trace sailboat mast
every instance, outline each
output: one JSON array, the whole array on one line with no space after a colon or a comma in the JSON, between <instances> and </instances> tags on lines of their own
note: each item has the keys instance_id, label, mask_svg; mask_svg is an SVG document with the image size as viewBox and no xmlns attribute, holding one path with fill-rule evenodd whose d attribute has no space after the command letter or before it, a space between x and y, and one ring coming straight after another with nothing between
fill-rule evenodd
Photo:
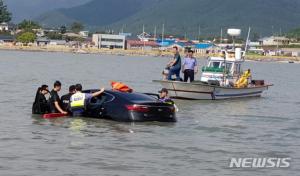
<instances>
[{"instance_id":1,"label":"sailboat mast","mask_svg":"<svg viewBox=\"0 0 300 176\"><path fill-rule=\"evenodd\" d=\"M157 35L157 26L155 26L154 31L154 38L156 41Z\"/></svg>"},{"instance_id":2,"label":"sailboat mast","mask_svg":"<svg viewBox=\"0 0 300 176\"><path fill-rule=\"evenodd\" d=\"M201 26L199 24L198 35L198 39L200 43L201 37L200 39L201 33Z\"/></svg>"},{"instance_id":3,"label":"sailboat mast","mask_svg":"<svg viewBox=\"0 0 300 176\"><path fill-rule=\"evenodd\" d=\"M145 47L145 27L143 23L143 35L142 33L143 37L143 51Z\"/></svg>"},{"instance_id":4,"label":"sailboat mast","mask_svg":"<svg viewBox=\"0 0 300 176\"><path fill-rule=\"evenodd\" d=\"M251 29L251 27L249 27L248 33L245 46L245 55L246 53L248 48L250 35Z\"/></svg>"},{"instance_id":5,"label":"sailboat mast","mask_svg":"<svg viewBox=\"0 0 300 176\"><path fill-rule=\"evenodd\" d=\"M162 45L164 41L164 34L165 30L164 32L165 28L164 30L164 25L163 23L162 30Z\"/></svg>"}]
</instances>

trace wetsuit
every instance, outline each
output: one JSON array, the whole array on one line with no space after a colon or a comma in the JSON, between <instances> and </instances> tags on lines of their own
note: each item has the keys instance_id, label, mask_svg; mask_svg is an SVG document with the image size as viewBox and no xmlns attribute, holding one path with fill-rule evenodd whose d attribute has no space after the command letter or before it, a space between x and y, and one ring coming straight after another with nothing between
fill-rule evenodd
<instances>
[{"instance_id":1,"label":"wetsuit","mask_svg":"<svg viewBox=\"0 0 300 176\"><path fill-rule=\"evenodd\" d=\"M44 114L49 112L49 105L47 100L45 96L41 93L37 93L37 96L36 94L35 100L32 107L32 113L35 114Z\"/></svg>"}]
</instances>

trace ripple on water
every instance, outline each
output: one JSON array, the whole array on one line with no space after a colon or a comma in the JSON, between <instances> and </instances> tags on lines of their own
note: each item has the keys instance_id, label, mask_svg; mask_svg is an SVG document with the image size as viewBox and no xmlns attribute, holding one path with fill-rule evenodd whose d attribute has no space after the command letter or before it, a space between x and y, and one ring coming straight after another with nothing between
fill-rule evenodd
<instances>
[{"instance_id":1,"label":"ripple on water","mask_svg":"<svg viewBox=\"0 0 300 176\"><path fill-rule=\"evenodd\" d=\"M291 65L252 63L244 63L254 70L256 78L264 78L275 84L262 98L218 101L195 101L175 100L180 109L177 124L153 123L122 123L96 119L74 119L70 118L50 120L46 120L30 114L32 103L37 86L45 83L51 86L54 80L59 79L64 84L60 95L67 93L67 86L80 81L86 88L91 88L101 85L109 88L110 79L119 79L124 82L129 81L131 87L140 92L155 92L162 87L150 81L162 77L157 71L163 65L168 62L168 58L134 57L122 57L103 55L79 55L60 53L52 53L14 52L0 51L2 72L0 83L0 112L0 175L8 176L13 175L52 175L77 176L112 175L165 176L174 175L178 176L217 175L236 175L240 176L257 175L299 175L299 131L299 115L300 96L298 92L299 76L299 68ZM231 157L281 157L292 156L294 166L286 170L263 169L259 170L232 169L228 168L228 162ZM64 70L79 70L75 81L72 73ZM289 75L288 87L283 75ZM139 70L135 68L145 65L152 65ZM18 64L18 72L11 71ZM204 59L199 59L200 64L204 64ZM89 68L88 73L81 68ZM112 68L119 70L112 72ZM54 68L57 72L53 73Z\"/></svg>"}]
</instances>

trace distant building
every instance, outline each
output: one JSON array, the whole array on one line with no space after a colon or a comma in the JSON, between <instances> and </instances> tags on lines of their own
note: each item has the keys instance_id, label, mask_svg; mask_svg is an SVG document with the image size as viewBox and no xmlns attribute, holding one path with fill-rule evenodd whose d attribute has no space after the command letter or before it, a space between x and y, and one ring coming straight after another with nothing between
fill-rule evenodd
<instances>
[{"instance_id":1,"label":"distant building","mask_svg":"<svg viewBox=\"0 0 300 176\"><path fill-rule=\"evenodd\" d=\"M268 46L283 45L289 45L290 41L291 40L285 37L282 37L272 36L270 37L266 37L259 40L259 44L262 46Z\"/></svg>"},{"instance_id":2,"label":"distant building","mask_svg":"<svg viewBox=\"0 0 300 176\"><path fill-rule=\"evenodd\" d=\"M37 46L45 46L49 44L50 42L50 40L46 38L37 38L36 41Z\"/></svg>"},{"instance_id":3,"label":"distant building","mask_svg":"<svg viewBox=\"0 0 300 176\"><path fill-rule=\"evenodd\" d=\"M4 23L0 23L0 31L3 32L4 31L13 33L12 32L16 29L16 25L11 23L7 23L3 22Z\"/></svg>"},{"instance_id":4,"label":"distant building","mask_svg":"<svg viewBox=\"0 0 300 176\"><path fill-rule=\"evenodd\" d=\"M118 34L121 35L128 37L131 37L132 35L132 33L126 33L122 32Z\"/></svg>"},{"instance_id":5,"label":"distant building","mask_svg":"<svg viewBox=\"0 0 300 176\"><path fill-rule=\"evenodd\" d=\"M83 37L79 34L74 33L71 32L63 34L64 36L78 38L79 38Z\"/></svg>"},{"instance_id":6,"label":"distant building","mask_svg":"<svg viewBox=\"0 0 300 176\"><path fill-rule=\"evenodd\" d=\"M0 24L0 31L8 31L9 30L9 26L8 23L7 23L4 22Z\"/></svg>"},{"instance_id":7,"label":"distant building","mask_svg":"<svg viewBox=\"0 0 300 176\"><path fill-rule=\"evenodd\" d=\"M153 41L148 41L132 40L127 40L127 48L130 49L143 49L147 50L158 49L159 47L158 43L157 43Z\"/></svg>"},{"instance_id":8,"label":"distant building","mask_svg":"<svg viewBox=\"0 0 300 176\"><path fill-rule=\"evenodd\" d=\"M81 37L86 38L88 37L89 33L89 31L80 31L79 34Z\"/></svg>"},{"instance_id":9,"label":"distant building","mask_svg":"<svg viewBox=\"0 0 300 176\"><path fill-rule=\"evenodd\" d=\"M12 44L14 42L15 38L13 36L7 35L0 35L0 44Z\"/></svg>"},{"instance_id":10,"label":"distant building","mask_svg":"<svg viewBox=\"0 0 300 176\"><path fill-rule=\"evenodd\" d=\"M136 36L142 41L152 41L157 40L153 37L155 36L152 36L152 35L145 32L142 33Z\"/></svg>"},{"instance_id":11,"label":"distant building","mask_svg":"<svg viewBox=\"0 0 300 176\"><path fill-rule=\"evenodd\" d=\"M49 45L55 45L53 46L62 45L60 46L65 45L68 43L64 40L50 40Z\"/></svg>"},{"instance_id":12,"label":"distant building","mask_svg":"<svg viewBox=\"0 0 300 176\"><path fill-rule=\"evenodd\" d=\"M207 53L208 50L212 50L216 47L211 43L197 43L199 44L195 44L194 47L195 52L198 53L204 54Z\"/></svg>"},{"instance_id":13,"label":"distant building","mask_svg":"<svg viewBox=\"0 0 300 176\"><path fill-rule=\"evenodd\" d=\"M93 34L92 41L95 45L96 47L101 48L106 48L115 49L113 48L122 49L126 49L126 36L122 35L104 34Z\"/></svg>"}]
</instances>

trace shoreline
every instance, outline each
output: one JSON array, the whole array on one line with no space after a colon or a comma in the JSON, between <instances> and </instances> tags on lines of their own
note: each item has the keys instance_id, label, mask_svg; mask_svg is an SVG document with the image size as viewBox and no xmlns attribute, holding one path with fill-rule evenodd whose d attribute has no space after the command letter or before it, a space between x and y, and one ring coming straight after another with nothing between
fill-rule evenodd
<instances>
[{"instance_id":1,"label":"shoreline","mask_svg":"<svg viewBox=\"0 0 300 176\"><path fill-rule=\"evenodd\" d=\"M64 53L85 54L101 54L106 55L129 56L141 56L164 57L171 57L174 55L170 52L157 50L134 50L112 49L114 50L109 49L87 48L77 49L79 48L74 48L63 46L46 46L42 47L34 46L10 46L0 45L0 50L9 51L17 51L40 52L60 52ZM275 56L270 56L248 55L245 60L247 61L266 62L271 62L292 63L300 63L300 57ZM199 58L203 57L214 56L212 55L211 55L195 53L195 57Z\"/></svg>"}]
</instances>

